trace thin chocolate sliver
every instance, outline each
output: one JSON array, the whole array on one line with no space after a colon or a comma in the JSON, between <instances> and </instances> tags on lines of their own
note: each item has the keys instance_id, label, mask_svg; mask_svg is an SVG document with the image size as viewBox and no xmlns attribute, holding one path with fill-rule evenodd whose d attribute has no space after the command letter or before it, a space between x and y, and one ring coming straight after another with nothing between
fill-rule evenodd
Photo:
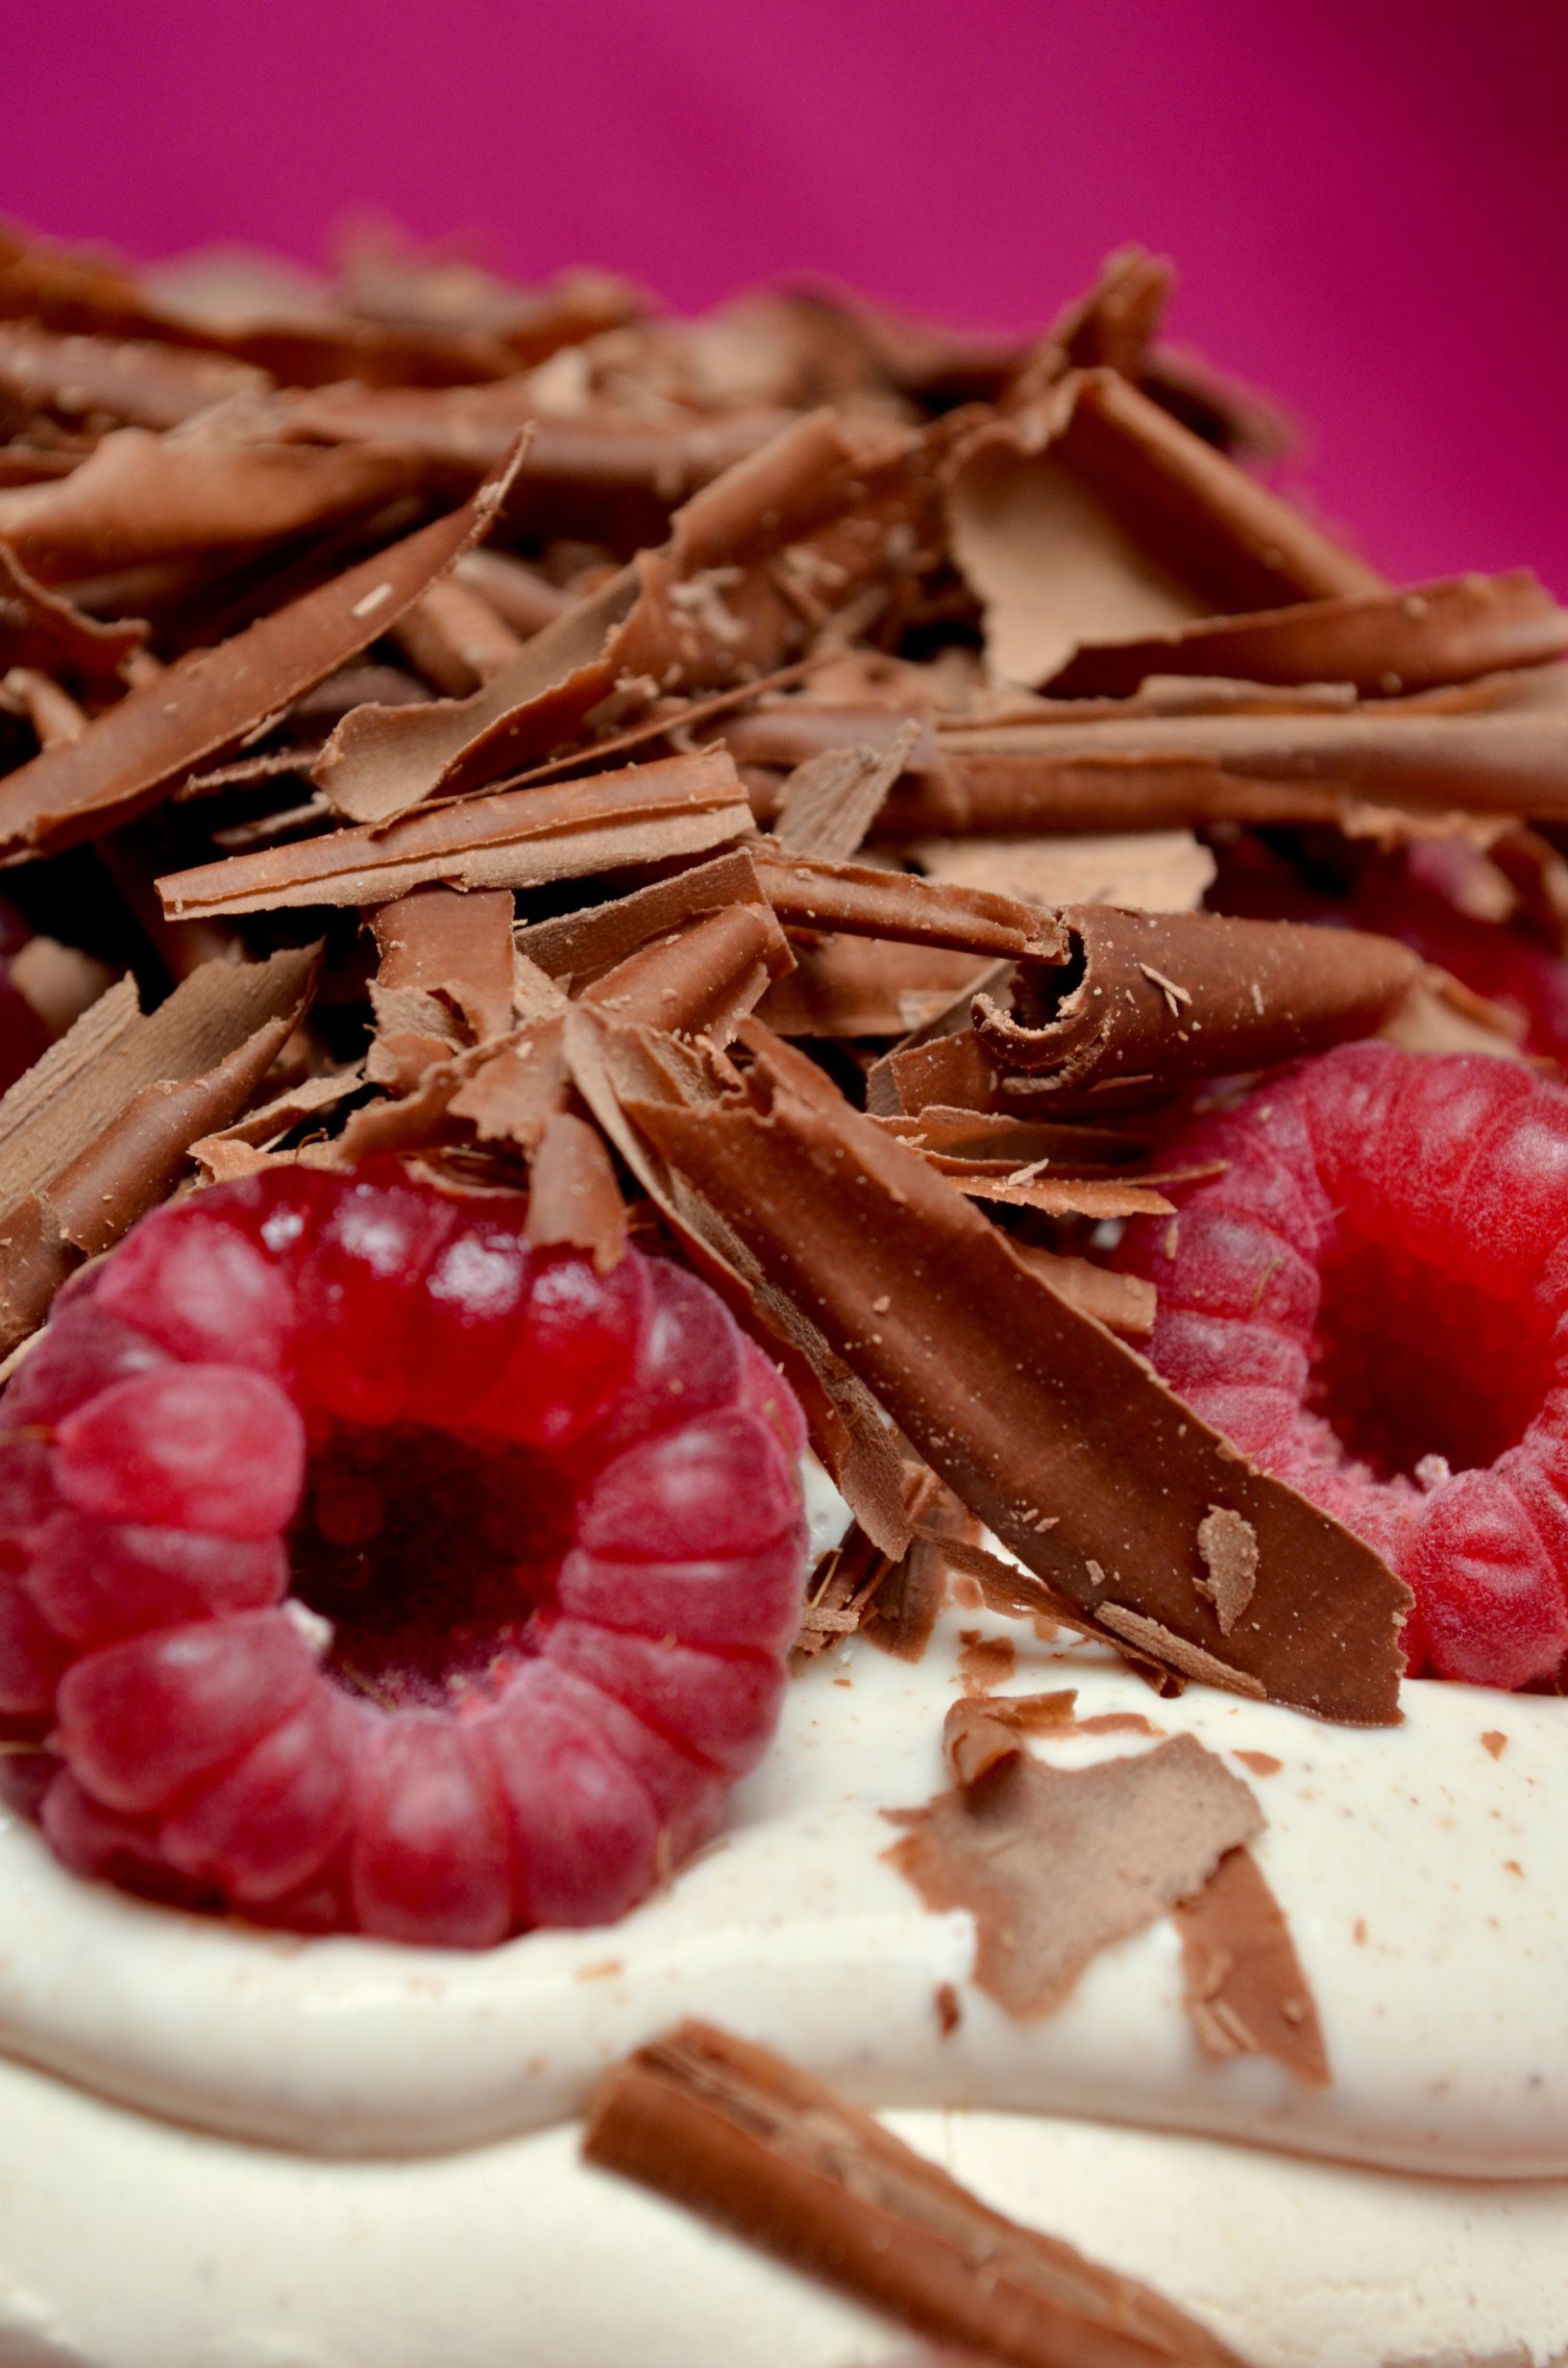
<instances>
[{"instance_id":1,"label":"thin chocolate sliver","mask_svg":"<svg viewBox=\"0 0 1568 2368\"><path fill-rule=\"evenodd\" d=\"M828 2088L775 2056L707 2025L690 2021L631 2056L608 2075L592 2101L583 2144L587 2160L638 2182L927 2335L1023 2368L1241 2368L1235 2354L1147 2287L1093 2263L1061 2241L1008 2220Z\"/></svg>"},{"instance_id":2,"label":"thin chocolate sliver","mask_svg":"<svg viewBox=\"0 0 1568 2368\"><path fill-rule=\"evenodd\" d=\"M542 1133L530 1166L526 1237L536 1250L566 1246L590 1252L597 1271L606 1273L619 1263L626 1247L626 1213L603 1139L595 1128L566 1112L552 1117Z\"/></svg>"},{"instance_id":3,"label":"thin chocolate sliver","mask_svg":"<svg viewBox=\"0 0 1568 2368\"><path fill-rule=\"evenodd\" d=\"M109 709L75 742L45 752L0 781L0 856L55 851L144 810L196 767L225 752L377 639L495 518L510 481L509 465L489 481L469 503L209 650L192 652Z\"/></svg>"},{"instance_id":4,"label":"thin chocolate sliver","mask_svg":"<svg viewBox=\"0 0 1568 2368\"><path fill-rule=\"evenodd\" d=\"M1059 1298L951 1183L828 1091L808 1101L781 1081L790 1073L752 1022L747 1037L757 1057L747 1098L683 1109L637 1098L625 1103L633 1123L747 1243L772 1282L803 1310L940 1475L1032 1571L1091 1617L1108 1599L1202 1654L1220 1681L1353 1725L1398 1719L1399 1635L1409 1592L1365 1544L1289 1488L1256 1469L1175 1396L1142 1360ZM1253 1596L1227 1639L1196 1583L1207 1576L1197 1532L1215 1505L1235 1511L1258 1536L1260 1567ZM1139 1649L1179 1668L1157 1640Z\"/></svg>"}]
</instances>

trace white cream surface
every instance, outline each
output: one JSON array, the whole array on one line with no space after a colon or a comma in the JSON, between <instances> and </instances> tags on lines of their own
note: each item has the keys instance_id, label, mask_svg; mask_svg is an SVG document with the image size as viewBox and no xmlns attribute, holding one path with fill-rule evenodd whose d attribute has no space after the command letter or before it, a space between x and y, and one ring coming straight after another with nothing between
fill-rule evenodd
<instances>
[{"instance_id":1,"label":"white cream surface","mask_svg":"<svg viewBox=\"0 0 1568 2368\"><path fill-rule=\"evenodd\" d=\"M735 1798L731 1828L662 1895L609 1931L538 1934L478 1956L414 1952L352 1939L299 1941L147 1907L62 1874L22 1820L0 1826L0 2054L142 2112L311 2156L398 2157L487 2145L572 2119L607 2063L686 2014L703 2015L774 2047L874 2108L1001 2109L1236 2138L1294 2153L1481 2182L1568 2178L1568 1835L1563 1818L1564 1710L1559 1702L1426 1685L1407 1689L1407 1723L1389 1731L1349 1731L1199 1687L1166 1705L1098 1649L1039 1644L1027 1627L951 1610L918 1667L887 1659L864 1643L824 1656L792 1686L776 1745ZM1271 2061L1205 2060L1182 2010L1179 1950L1169 1920L1102 1954L1057 2014L1018 2023L971 1984L971 1919L931 1912L883 1857L894 1838L880 1812L919 1804L943 1786L940 1722L960 1686L961 1629L985 1624L1015 1639L1019 1656L1007 1691L1075 1684L1080 1716L1130 1712L1200 1739L1252 1782L1269 1821L1257 1854L1286 1913L1321 2014L1335 2079L1328 2090L1304 2091ZM1151 1745L1141 1734L1041 1738L1036 1748L1062 1768ZM935 1994L946 1983L959 1992L961 2025L941 2038ZM1278 1758L1278 1773L1253 1774L1237 1751Z\"/></svg>"}]
</instances>

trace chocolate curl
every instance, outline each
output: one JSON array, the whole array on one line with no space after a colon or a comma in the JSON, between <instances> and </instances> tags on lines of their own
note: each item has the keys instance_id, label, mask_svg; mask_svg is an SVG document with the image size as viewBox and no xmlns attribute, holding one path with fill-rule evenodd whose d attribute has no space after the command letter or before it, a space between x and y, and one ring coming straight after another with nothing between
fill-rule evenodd
<instances>
[{"instance_id":1,"label":"chocolate curl","mask_svg":"<svg viewBox=\"0 0 1568 2368\"><path fill-rule=\"evenodd\" d=\"M1364 697L1387 696L1466 681L1491 673L1546 663L1568 651L1568 616L1529 569L1487 577L1474 574L1414 587L1309 603L1248 616L1212 618L1138 641L1085 643L1049 684L1053 694L1075 697L1132 694L1149 676L1196 676L1282 684L1350 683Z\"/></svg>"},{"instance_id":2,"label":"chocolate curl","mask_svg":"<svg viewBox=\"0 0 1568 2368\"><path fill-rule=\"evenodd\" d=\"M704 914L742 903L762 904L765 900L753 860L754 849L733 851L604 903L519 928L515 937L519 951L554 978L586 980L616 965L655 937Z\"/></svg>"},{"instance_id":3,"label":"chocolate curl","mask_svg":"<svg viewBox=\"0 0 1568 2368\"><path fill-rule=\"evenodd\" d=\"M0 856L56 851L145 810L203 762L228 751L378 638L492 524L511 480L509 464L464 506L209 650L191 652L106 711L77 742L38 756L0 782Z\"/></svg>"},{"instance_id":4,"label":"chocolate curl","mask_svg":"<svg viewBox=\"0 0 1568 2368\"><path fill-rule=\"evenodd\" d=\"M145 342L116 342L97 336L61 336L24 323L0 325L0 393L15 403L68 420L112 420L122 426L165 432L219 402L238 396L257 399L270 391L268 374L235 361Z\"/></svg>"},{"instance_id":5,"label":"chocolate curl","mask_svg":"<svg viewBox=\"0 0 1568 2368\"><path fill-rule=\"evenodd\" d=\"M1082 1102L1120 1084L1157 1096L1179 1080L1260 1070L1378 1031L1420 974L1420 960L1403 945L1369 933L1208 915L1150 915L1080 905L1060 915L1069 940L1068 961L1056 973L1037 965L1020 966L1015 977L1013 1008L1005 1012L988 993L974 999L973 1029L987 1052L1002 1070L1025 1073L1040 1093Z\"/></svg>"},{"instance_id":6,"label":"chocolate curl","mask_svg":"<svg viewBox=\"0 0 1568 2368\"><path fill-rule=\"evenodd\" d=\"M990 889L926 881L915 875L802 856L766 840L747 850L763 893L787 927L859 935L987 955L1051 961L1065 959L1065 942L1058 923L1028 904Z\"/></svg>"},{"instance_id":7,"label":"chocolate curl","mask_svg":"<svg viewBox=\"0 0 1568 2368\"><path fill-rule=\"evenodd\" d=\"M784 935L766 904L742 903L697 918L667 937L653 941L597 979L581 999L622 1024L648 1025L678 1038L700 1035L716 1046L726 1044L740 1021L795 964Z\"/></svg>"},{"instance_id":8,"label":"chocolate curl","mask_svg":"<svg viewBox=\"0 0 1568 2368\"><path fill-rule=\"evenodd\" d=\"M823 2085L777 2057L702 2023L689 2022L635 2053L609 2074L592 2101L583 2144L587 2160L638 2182L923 2333L1027 2368L1240 2368L1236 2356L1202 2328L1142 2285L1100 2267L1063 2242L1006 2219Z\"/></svg>"},{"instance_id":9,"label":"chocolate curl","mask_svg":"<svg viewBox=\"0 0 1568 2368\"><path fill-rule=\"evenodd\" d=\"M460 698L476 690L515 660L525 643L483 596L451 576L424 594L403 617L392 637L418 671L439 691Z\"/></svg>"},{"instance_id":10,"label":"chocolate curl","mask_svg":"<svg viewBox=\"0 0 1568 2368\"><path fill-rule=\"evenodd\" d=\"M804 1312L932 1467L1022 1562L1083 1614L1171 1668L1356 1725L1397 1720L1401 1628L1409 1591L1360 1541L1282 1483L1261 1473L1175 1396L1143 1361L1060 1299L961 1193L825 1086L806 1100L796 1082L801 1063L750 1022L748 1097L690 1109L626 1097L626 1116L747 1246L771 1282ZM1245 1613L1226 1638L1198 1582L1208 1580L1197 1530L1216 1505L1237 1513L1259 1541L1258 1583Z\"/></svg>"},{"instance_id":11,"label":"chocolate curl","mask_svg":"<svg viewBox=\"0 0 1568 2368\"><path fill-rule=\"evenodd\" d=\"M154 1015L142 1018L129 980L102 997L0 1102L0 1351L8 1351L41 1322L55 1293L84 1258L106 1250L177 1183L194 1141L227 1125L242 1109L306 1012L320 950L306 948L252 966L211 962L181 983Z\"/></svg>"},{"instance_id":12,"label":"chocolate curl","mask_svg":"<svg viewBox=\"0 0 1568 2368\"><path fill-rule=\"evenodd\" d=\"M66 678L102 696L119 696L125 689L125 664L146 642L148 626L139 619L104 624L75 606L69 600L35 581L12 553L0 542L0 672L17 665Z\"/></svg>"},{"instance_id":13,"label":"chocolate curl","mask_svg":"<svg viewBox=\"0 0 1568 2368\"><path fill-rule=\"evenodd\" d=\"M158 881L169 917L241 913L293 906L381 904L422 885L524 888L702 851L750 831L751 819L727 755L713 750L546 788L449 802L383 826L348 829L194 868Z\"/></svg>"},{"instance_id":14,"label":"chocolate curl","mask_svg":"<svg viewBox=\"0 0 1568 2368\"><path fill-rule=\"evenodd\" d=\"M1006 680L1034 685L1052 678L1083 641L1123 640L1182 625L1198 617L1384 589L1384 579L1331 542L1296 511L1180 424L1112 370L1074 373L1039 404L976 431L956 455L950 474L949 523L954 556L986 608L988 664Z\"/></svg>"},{"instance_id":15,"label":"chocolate curl","mask_svg":"<svg viewBox=\"0 0 1568 2368\"><path fill-rule=\"evenodd\" d=\"M573 1247L590 1253L598 1272L606 1273L620 1262L626 1247L626 1212L609 1155L598 1131L571 1114L561 1113L551 1118L534 1151L529 1172L529 1196L526 1223L527 1239L535 1249Z\"/></svg>"},{"instance_id":16,"label":"chocolate curl","mask_svg":"<svg viewBox=\"0 0 1568 2368\"><path fill-rule=\"evenodd\" d=\"M39 580L55 581L102 576L123 568L189 554L234 553L248 557L270 543L364 515L417 485L424 470L416 455L374 445L349 450L229 438L215 427L165 437L133 427L110 432L68 478L57 483L0 490L0 535Z\"/></svg>"},{"instance_id":17,"label":"chocolate curl","mask_svg":"<svg viewBox=\"0 0 1568 2368\"><path fill-rule=\"evenodd\" d=\"M794 769L783 784L772 831L780 846L792 853L840 861L853 857L893 785L901 774L921 728L917 721L909 719L883 751L868 745L824 752Z\"/></svg>"},{"instance_id":18,"label":"chocolate curl","mask_svg":"<svg viewBox=\"0 0 1568 2368\"><path fill-rule=\"evenodd\" d=\"M809 633L895 566L888 555L892 529L903 526L914 553L912 527L926 509L927 444L913 432L846 422L821 411L795 422L694 497L675 514L667 545L648 552L529 643L518 660L469 700L420 709L367 708L347 719L331 740L312 777L336 809L357 821L387 820L430 798L451 796L496 779L580 734L620 687L643 703L659 690L704 687L774 668L801 649Z\"/></svg>"},{"instance_id":19,"label":"chocolate curl","mask_svg":"<svg viewBox=\"0 0 1568 2368\"><path fill-rule=\"evenodd\" d=\"M1568 746L1552 668L1538 668L1545 691L1537 711L1522 703L1445 709L1420 698L1275 712L1106 716L1104 720L957 728L942 732L942 773L895 788L878 820L890 837L1184 827L1220 820L1356 827L1360 809L1378 809L1436 823L1464 813L1556 817L1568 813Z\"/></svg>"}]
</instances>

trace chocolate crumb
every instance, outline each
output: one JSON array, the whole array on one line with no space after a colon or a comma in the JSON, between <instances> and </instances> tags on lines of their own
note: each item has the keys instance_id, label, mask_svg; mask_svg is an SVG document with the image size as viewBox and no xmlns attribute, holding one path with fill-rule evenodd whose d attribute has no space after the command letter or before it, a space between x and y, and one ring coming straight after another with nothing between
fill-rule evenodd
<instances>
[{"instance_id":1,"label":"chocolate crumb","mask_svg":"<svg viewBox=\"0 0 1568 2368\"><path fill-rule=\"evenodd\" d=\"M1193 1581L1199 1592L1213 1601L1221 1634L1228 1638L1250 1601L1258 1579L1258 1542L1256 1532L1244 1518L1230 1509L1213 1506L1198 1526L1197 1541L1209 1576Z\"/></svg>"},{"instance_id":2,"label":"chocolate crumb","mask_svg":"<svg viewBox=\"0 0 1568 2368\"><path fill-rule=\"evenodd\" d=\"M1500 1758L1507 1746L1509 1739L1505 1732L1497 1730L1482 1731L1481 1741L1490 1756L1495 1760Z\"/></svg>"},{"instance_id":3,"label":"chocolate crumb","mask_svg":"<svg viewBox=\"0 0 1568 2368\"><path fill-rule=\"evenodd\" d=\"M962 2006L958 1990L951 1982L939 1985L934 1994L934 2000L939 2028L939 2036L943 2039L950 2037L962 2022Z\"/></svg>"}]
</instances>

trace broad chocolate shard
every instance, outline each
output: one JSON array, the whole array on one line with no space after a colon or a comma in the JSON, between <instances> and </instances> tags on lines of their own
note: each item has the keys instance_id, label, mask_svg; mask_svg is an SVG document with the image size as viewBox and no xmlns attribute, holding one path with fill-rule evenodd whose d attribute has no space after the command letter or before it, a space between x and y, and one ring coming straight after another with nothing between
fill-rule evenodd
<instances>
[{"instance_id":1,"label":"broad chocolate shard","mask_svg":"<svg viewBox=\"0 0 1568 2368\"><path fill-rule=\"evenodd\" d=\"M1049 684L1053 694L1075 697L1133 693L1148 677L1185 675L1280 684L1348 682L1366 697L1386 696L1466 681L1491 673L1551 661L1568 650L1568 610L1558 604L1530 569L1493 576L1472 575L1413 587L1311 602L1250 615L1209 618L1139 640L1084 644Z\"/></svg>"},{"instance_id":2,"label":"broad chocolate shard","mask_svg":"<svg viewBox=\"0 0 1568 2368\"><path fill-rule=\"evenodd\" d=\"M954 458L948 517L954 555L986 608L988 662L1003 679L1033 686L1058 675L1079 644L1145 636L1217 612L1278 607L1285 600L1350 595L1384 590L1382 579L1110 369L1073 373L1035 404L977 429Z\"/></svg>"},{"instance_id":3,"label":"broad chocolate shard","mask_svg":"<svg viewBox=\"0 0 1568 2368\"><path fill-rule=\"evenodd\" d=\"M462 888L519 888L704 851L748 832L751 819L727 754L716 749L550 787L448 802L383 826L348 829L238 856L164 877L157 884L171 918L302 906L382 904L430 882Z\"/></svg>"},{"instance_id":4,"label":"broad chocolate shard","mask_svg":"<svg viewBox=\"0 0 1568 2368\"><path fill-rule=\"evenodd\" d=\"M493 522L511 481L509 464L458 509L258 621L231 639L183 657L102 714L76 741L50 750L0 781L0 857L54 851L130 819L156 802L203 762L226 752L378 638Z\"/></svg>"},{"instance_id":5,"label":"broad chocolate shard","mask_svg":"<svg viewBox=\"0 0 1568 2368\"><path fill-rule=\"evenodd\" d=\"M949 1715L948 1750L959 1784L921 1809L894 1813L908 1832L886 1855L934 1912L968 1909L976 1920L975 1981L1016 2017L1041 2016L1060 2007L1099 1951L1151 1925L1208 1883L1226 1855L1256 1838L1265 1822L1252 1790L1191 1736L1183 1735L1147 1751L1070 1771L1032 1759L1004 1697L983 1709L996 1733L974 1733Z\"/></svg>"},{"instance_id":6,"label":"broad chocolate shard","mask_svg":"<svg viewBox=\"0 0 1568 2368\"><path fill-rule=\"evenodd\" d=\"M629 2057L606 2077L591 2106L584 2141L587 2159L644 2184L925 2334L1024 2368L1240 2368L1235 2355L1194 2321L1141 2284L1099 2266L1061 2241L1007 2219L824 2085L777 2057L702 2023L689 2022Z\"/></svg>"},{"instance_id":7,"label":"broad chocolate shard","mask_svg":"<svg viewBox=\"0 0 1568 2368\"><path fill-rule=\"evenodd\" d=\"M1068 940L1067 961L1060 967L1019 965L1009 1010L984 993L975 999L973 1025L988 1053L1003 1071L1025 1072L1041 1094L1066 1101L1103 1095L1125 1078L1161 1094L1183 1078L1249 1073L1374 1033L1395 1011L1422 968L1416 956L1396 941L1363 932L1206 915L1156 915L1081 905L1058 916Z\"/></svg>"},{"instance_id":8,"label":"broad chocolate shard","mask_svg":"<svg viewBox=\"0 0 1568 2368\"><path fill-rule=\"evenodd\" d=\"M1259 1471L1177 1398L1139 1357L1060 1298L954 1185L825 1087L809 1099L793 1084L796 1061L750 1022L746 1038L756 1058L747 1095L691 1109L627 1097L630 1120L748 1246L771 1282L800 1307L938 1472L1034 1573L1093 1620L1107 1604L1139 1621L1138 1651L1180 1671L1195 1652L1213 1680L1355 1725L1396 1721L1407 1589L1365 1544L1289 1488ZM1198 1531L1216 1506L1238 1515L1258 1538L1255 1591L1227 1637L1199 1585L1209 1580Z\"/></svg>"}]
</instances>

